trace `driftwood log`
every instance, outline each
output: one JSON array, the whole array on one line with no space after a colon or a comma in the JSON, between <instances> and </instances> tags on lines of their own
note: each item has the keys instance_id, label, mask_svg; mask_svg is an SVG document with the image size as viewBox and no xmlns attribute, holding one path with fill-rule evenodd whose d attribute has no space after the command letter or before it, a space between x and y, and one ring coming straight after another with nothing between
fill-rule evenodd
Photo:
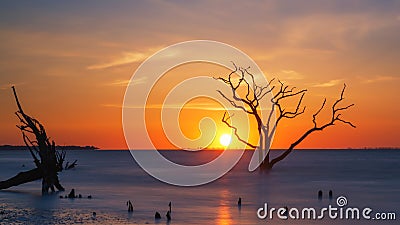
<instances>
[{"instance_id":1,"label":"driftwood log","mask_svg":"<svg viewBox=\"0 0 400 225\"><path fill-rule=\"evenodd\" d=\"M36 168L25 172L21 172L9 179L4 181L0 181L0 189L6 189L11 187L41 179L42 179L42 194L47 194L50 190L54 193L55 189L62 191L66 190L61 185L57 174L63 170L63 163L66 155L64 151L57 151L56 148L55 142L50 140L47 136L44 126L36 119L26 114L23 110L19 101L15 88L12 87L13 92L18 109L19 110L15 113L21 123L17 127L21 130L24 143L27 147L34 161ZM28 135L34 136L36 140L31 140Z\"/></svg>"}]
</instances>

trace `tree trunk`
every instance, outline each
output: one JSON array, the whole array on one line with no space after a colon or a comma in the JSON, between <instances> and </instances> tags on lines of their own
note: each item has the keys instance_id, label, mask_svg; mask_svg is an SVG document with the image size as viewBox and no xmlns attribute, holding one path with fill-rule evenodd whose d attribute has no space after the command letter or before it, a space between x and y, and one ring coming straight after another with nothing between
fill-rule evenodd
<instances>
[{"instance_id":1,"label":"tree trunk","mask_svg":"<svg viewBox=\"0 0 400 225\"><path fill-rule=\"evenodd\" d=\"M266 158L264 160L260 166L260 169L261 171L268 170L272 169L273 164L270 163L269 158L269 153L268 153Z\"/></svg>"}]
</instances>

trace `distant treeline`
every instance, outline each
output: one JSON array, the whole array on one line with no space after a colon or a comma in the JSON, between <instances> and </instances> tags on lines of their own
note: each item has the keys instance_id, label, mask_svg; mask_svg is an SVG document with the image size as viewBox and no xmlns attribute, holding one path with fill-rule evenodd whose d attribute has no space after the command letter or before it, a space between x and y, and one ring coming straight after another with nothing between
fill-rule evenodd
<instances>
[{"instance_id":1,"label":"distant treeline","mask_svg":"<svg viewBox=\"0 0 400 225\"><path fill-rule=\"evenodd\" d=\"M61 150L94 150L99 149L98 147L94 146L82 146L68 145L65 145L61 146L56 146L56 149ZM1 145L0 148L0 150L26 150L27 148L26 146L8 145Z\"/></svg>"},{"instance_id":2,"label":"distant treeline","mask_svg":"<svg viewBox=\"0 0 400 225\"><path fill-rule=\"evenodd\" d=\"M356 150L400 150L400 147L364 147L362 148L353 148ZM354 149L352 148L347 148L350 149Z\"/></svg>"}]
</instances>

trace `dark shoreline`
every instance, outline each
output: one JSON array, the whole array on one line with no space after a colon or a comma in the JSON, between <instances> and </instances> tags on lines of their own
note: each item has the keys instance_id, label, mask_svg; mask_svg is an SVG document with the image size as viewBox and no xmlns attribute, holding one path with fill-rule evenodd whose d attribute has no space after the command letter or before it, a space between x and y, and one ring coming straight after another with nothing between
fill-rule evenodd
<instances>
[{"instance_id":1,"label":"dark shoreline","mask_svg":"<svg viewBox=\"0 0 400 225\"><path fill-rule=\"evenodd\" d=\"M293 151L393 151L400 150L400 148L354 148L348 149L350 148L336 149L323 148L319 149L316 148L312 149L296 149ZM213 151L224 151L224 149L211 149L197 150L177 149L156 149L159 151L177 151L192 152ZM97 151L131 151L128 149L100 149ZM284 151L287 149L272 149L269 151ZM136 149L133 151L147 151L150 149ZM226 149L229 151L233 151L240 150L240 151L243 149ZM249 149L245 149L245 151L253 151L255 150Z\"/></svg>"},{"instance_id":2,"label":"dark shoreline","mask_svg":"<svg viewBox=\"0 0 400 225\"><path fill-rule=\"evenodd\" d=\"M98 150L99 148L95 146L80 146L71 145L67 146L56 146L56 149L59 150ZM27 150L27 148L26 146L14 145L0 145L0 151L3 150Z\"/></svg>"},{"instance_id":3,"label":"dark shoreline","mask_svg":"<svg viewBox=\"0 0 400 225\"><path fill-rule=\"evenodd\" d=\"M342 151L346 151L346 150L350 151L354 150L358 151L363 150L400 150L400 147L364 147L362 148L310 148L294 149L297 151L323 151L327 150ZM67 145L55 147L59 150L91 150L112 151L114 150L119 151L126 151L130 149L101 149L95 146L86 146L68 145ZM27 147L22 145L0 145L0 151L3 150L27 150ZM170 151L185 150L189 152L192 151L194 152L201 151L201 149L157 149L160 151ZM205 149L203 150L216 151L222 151L225 149ZM271 151L283 151L287 149L285 149L271 149ZM247 151L253 151L253 149L244 149ZM226 149L229 150L242 150L240 149ZM149 150L147 149L134 149L137 150Z\"/></svg>"}]
</instances>

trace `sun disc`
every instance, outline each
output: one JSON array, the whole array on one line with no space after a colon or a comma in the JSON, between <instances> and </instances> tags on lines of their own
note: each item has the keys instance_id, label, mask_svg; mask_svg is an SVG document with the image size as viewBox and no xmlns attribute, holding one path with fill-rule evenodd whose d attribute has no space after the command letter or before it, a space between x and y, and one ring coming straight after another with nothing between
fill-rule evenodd
<instances>
[{"instance_id":1,"label":"sun disc","mask_svg":"<svg viewBox=\"0 0 400 225\"><path fill-rule=\"evenodd\" d=\"M220 140L220 144L226 147L227 146L231 143L231 135L227 134L223 134L222 136L221 134Z\"/></svg>"}]
</instances>

